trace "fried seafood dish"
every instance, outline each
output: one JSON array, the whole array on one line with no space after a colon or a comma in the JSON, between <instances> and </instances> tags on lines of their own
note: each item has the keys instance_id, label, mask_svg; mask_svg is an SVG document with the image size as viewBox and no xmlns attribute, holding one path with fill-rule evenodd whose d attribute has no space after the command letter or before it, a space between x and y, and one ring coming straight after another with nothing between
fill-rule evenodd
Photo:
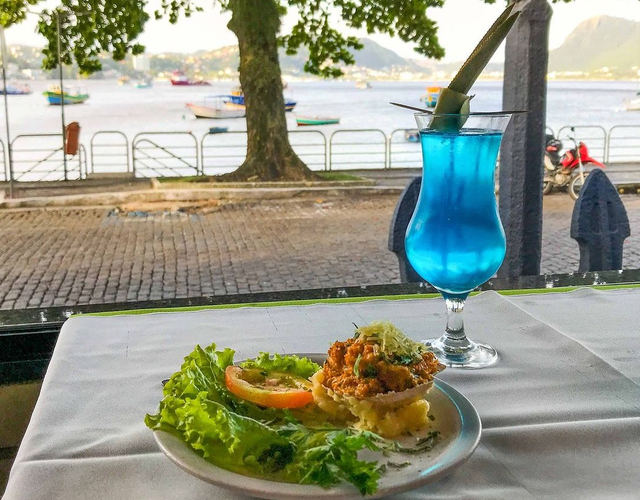
<instances>
[{"instance_id":1,"label":"fried seafood dish","mask_svg":"<svg viewBox=\"0 0 640 500\"><path fill-rule=\"evenodd\" d=\"M344 341L337 341L329 348L327 360L322 369L312 376L314 402L324 411L335 417L353 422L353 426L359 429L372 431L389 438L405 434L414 434L429 426L429 403L423 398L432 386L435 375L445 368L422 344L412 341L393 325L387 322L375 322L356 330L354 337Z\"/></svg>"}]
</instances>

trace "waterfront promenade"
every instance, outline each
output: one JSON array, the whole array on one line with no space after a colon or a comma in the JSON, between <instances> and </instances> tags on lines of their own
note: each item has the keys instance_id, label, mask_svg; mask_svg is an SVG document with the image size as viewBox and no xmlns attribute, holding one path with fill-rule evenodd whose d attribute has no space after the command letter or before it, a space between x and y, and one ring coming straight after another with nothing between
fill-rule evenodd
<instances>
[{"instance_id":1,"label":"waterfront promenade","mask_svg":"<svg viewBox=\"0 0 640 500\"><path fill-rule=\"evenodd\" d=\"M4 309L163 299L184 297L398 282L397 259L386 249L389 223L398 196L370 196L346 199L273 201L229 204L188 213L115 212L109 209L11 210L0 212L2 235L0 239L0 307ZM542 272L569 272L578 268L578 245L568 237L572 202L565 193L545 197ZM640 268L640 197L623 196L632 226L632 234L625 247L625 268Z\"/></svg>"}]
</instances>

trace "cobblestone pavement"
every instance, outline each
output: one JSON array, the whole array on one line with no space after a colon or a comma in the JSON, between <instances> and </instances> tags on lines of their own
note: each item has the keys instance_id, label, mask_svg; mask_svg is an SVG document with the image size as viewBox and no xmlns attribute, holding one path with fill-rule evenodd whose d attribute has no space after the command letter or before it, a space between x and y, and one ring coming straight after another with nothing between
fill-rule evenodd
<instances>
[{"instance_id":1,"label":"cobblestone pavement","mask_svg":"<svg viewBox=\"0 0 640 500\"><path fill-rule=\"evenodd\" d=\"M397 199L394 195L318 202L303 200L228 204L208 212L152 215L115 213L102 209L70 210L29 210L0 212L0 309L179 298L193 296L398 282L397 259L387 249L387 237L390 218ZM567 195L555 195L545 199L545 226L543 238L543 272L567 272L577 269L578 255L577 244L568 237L572 203ZM630 196L624 198L632 224L632 237L626 242L625 267L640 268L640 197Z\"/></svg>"}]
</instances>

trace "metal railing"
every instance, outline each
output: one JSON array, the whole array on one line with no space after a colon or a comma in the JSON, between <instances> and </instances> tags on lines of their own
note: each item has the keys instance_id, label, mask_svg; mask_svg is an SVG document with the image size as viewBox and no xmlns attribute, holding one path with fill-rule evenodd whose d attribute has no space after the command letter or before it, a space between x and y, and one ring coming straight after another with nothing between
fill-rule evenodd
<instances>
[{"instance_id":1,"label":"metal railing","mask_svg":"<svg viewBox=\"0 0 640 500\"><path fill-rule=\"evenodd\" d=\"M245 160L247 151L247 131L233 131L222 133L208 133L203 136L200 143L201 167L202 174L219 174L232 171L239 167ZM307 166L313 170L327 170L327 144L325 135L321 131L311 130L296 131L289 131L289 141L294 151Z\"/></svg>"},{"instance_id":2,"label":"metal railing","mask_svg":"<svg viewBox=\"0 0 640 500\"><path fill-rule=\"evenodd\" d=\"M333 132L330 137L329 146L329 170L337 169L388 168L387 147L387 137L383 131L378 129L354 129L350 130L338 130ZM348 134L347 142L339 140Z\"/></svg>"},{"instance_id":3,"label":"metal railing","mask_svg":"<svg viewBox=\"0 0 640 500\"><path fill-rule=\"evenodd\" d=\"M246 131L233 131L222 133L208 133L203 136L200 143L201 167L202 173L206 175L225 173L237 169L244 161L246 157L247 145L247 135Z\"/></svg>"},{"instance_id":4,"label":"metal railing","mask_svg":"<svg viewBox=\"0 0 640 500\"><path fill-rule=\"evenodd\" d=\"M167 177L197 175L201 173L199 167L198 140L191 132L142 132L135 135L132 144L132 164L134 174L143 177ZM165 143L167 137L177 142Z\"/></svg>"},{"instance_id":5,"label":"metal railing","mask_svg":"<svg viewBox=\"0 0 640 500\"><path fill-rule=\"evenodd\" d=\"M640 159L640 126L625 125L611 127L608 135L607 148L607 153L605 158L605 162L622 163L638 162Z\"/></svg>"},{"instance_id":6,"label":"metal railing","mask_svg":"<svg viewBox=\"0 0 640 500\"><path fill-rule=\"evenodd\" d=\"M388 141L389 158L388 163L389 168L420 168L422 165L422 156L419 137L414 141L406 140L407 133L418 133L418 129L395 129L390 135Z\"/></svg>"},{"instance_id":7,"label":"metal railing","mask_svg":"<svg viewBox=\"0 0 640 500\"><path fill-rule=\"evenodd\" d=\"M315 130L295 130L289 132L289 140L293 149L302 161L312 170L329 170L327 151L327 141L326 137L321 131Z\"/></svg>"},{"instance_id":8,"label":"metal railing","mask_svg":"<svg viewBox=\"0 0 640 500\"><path fill-rule=\"evenodd\" d=\"M82 145L77 155L73 157L67 156L66 179L82 179L89 173L120 172L132 172L139 177L163 177L218 174L234 171L246 159L247 133L243 131L215 134L207 133L199 141L192 132L145 132L135 135L132 141L121 131L99 131L90 138L89 156ZM388 136L380 129L335 130L329 137L319 130L295 130L289 132L289 140L294 150L312 170L386 168L420 168L422 163L420 143L408 140L404 133L417 129L395 129ZM16 136L11 144L12 166L8 163L4 144L0 140L0 159L5 180L9 179L11 170L16 181L41 181L65 179L61 134L30 134ZM593 157L606 162L624 164L640 164L640 125L613 126L608 132L601 126L574 126L576 138L587 144ZM564 143L565 148L574 147L568 139L572 126L560 128L557 135ZM548 126L547 133L554 133Z\"/></svg>"},{"instance_id":9,"label":"metal railing","mask_svg":"<svg viewBox=\"0 0 640 500\"><path fill-rule=\"evenodd\" d=\"M131 172L129 149L129 142L127 137L122 131L99 131L92 136L90 141L91 167L91 173Z\"/></svg>"},{"instance_id":10,"label":"metal railing","mask_svg":"<svg viewBox=\"0 0 640 500\"><path fill-rule=\"evenodd\" d=\"M26 182L35 181L79 180L83 178L83 155L84 147L80 147L77 156L66 155L66 169L65 165L65 155L63 151L61 134L23 134L15 137L11 143L13 180Z\"/></svg>"},{"instance_id":11,"label":"metal railing","mask_svg":"<svg viewBox=\"0 0 640 500\"><path fill-rule=\"evenodd\" d=\"M566 126L559 129L557 137L563 142L565 148L574 148L573 143L568 139L574 136L580 142L587 144L590 154L595 159L601 161L605 161L608 147L608 136L607 132L603 127L596 125L587 125L585 126ZM571 130L573 128L576 134Z\"/></svg>"}]
</instances>

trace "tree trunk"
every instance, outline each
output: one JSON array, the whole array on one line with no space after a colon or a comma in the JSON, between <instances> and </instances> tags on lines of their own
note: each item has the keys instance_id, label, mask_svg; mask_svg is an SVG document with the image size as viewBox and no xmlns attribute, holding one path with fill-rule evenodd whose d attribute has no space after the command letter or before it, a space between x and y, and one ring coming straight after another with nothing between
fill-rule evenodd
<instances>
[{"instance_id":1,"label":"tree trunk","mask_svg":"<svg viewBox=\"0 0 640 500\"><path fill-rule=\"evenodd\" d=\"M240 58L239 75L245 99L248 143L246 160L235 172L225 175L223 179L233 181L260 180L302 180L313 179L317 176L302 162L293 150L289 142L286 120L281 73L278 57L277 33L280 27L280 14L274 0L230 0L229 7L233 15L227 27L238 37Z\"/></svg>"}]
</instances>

